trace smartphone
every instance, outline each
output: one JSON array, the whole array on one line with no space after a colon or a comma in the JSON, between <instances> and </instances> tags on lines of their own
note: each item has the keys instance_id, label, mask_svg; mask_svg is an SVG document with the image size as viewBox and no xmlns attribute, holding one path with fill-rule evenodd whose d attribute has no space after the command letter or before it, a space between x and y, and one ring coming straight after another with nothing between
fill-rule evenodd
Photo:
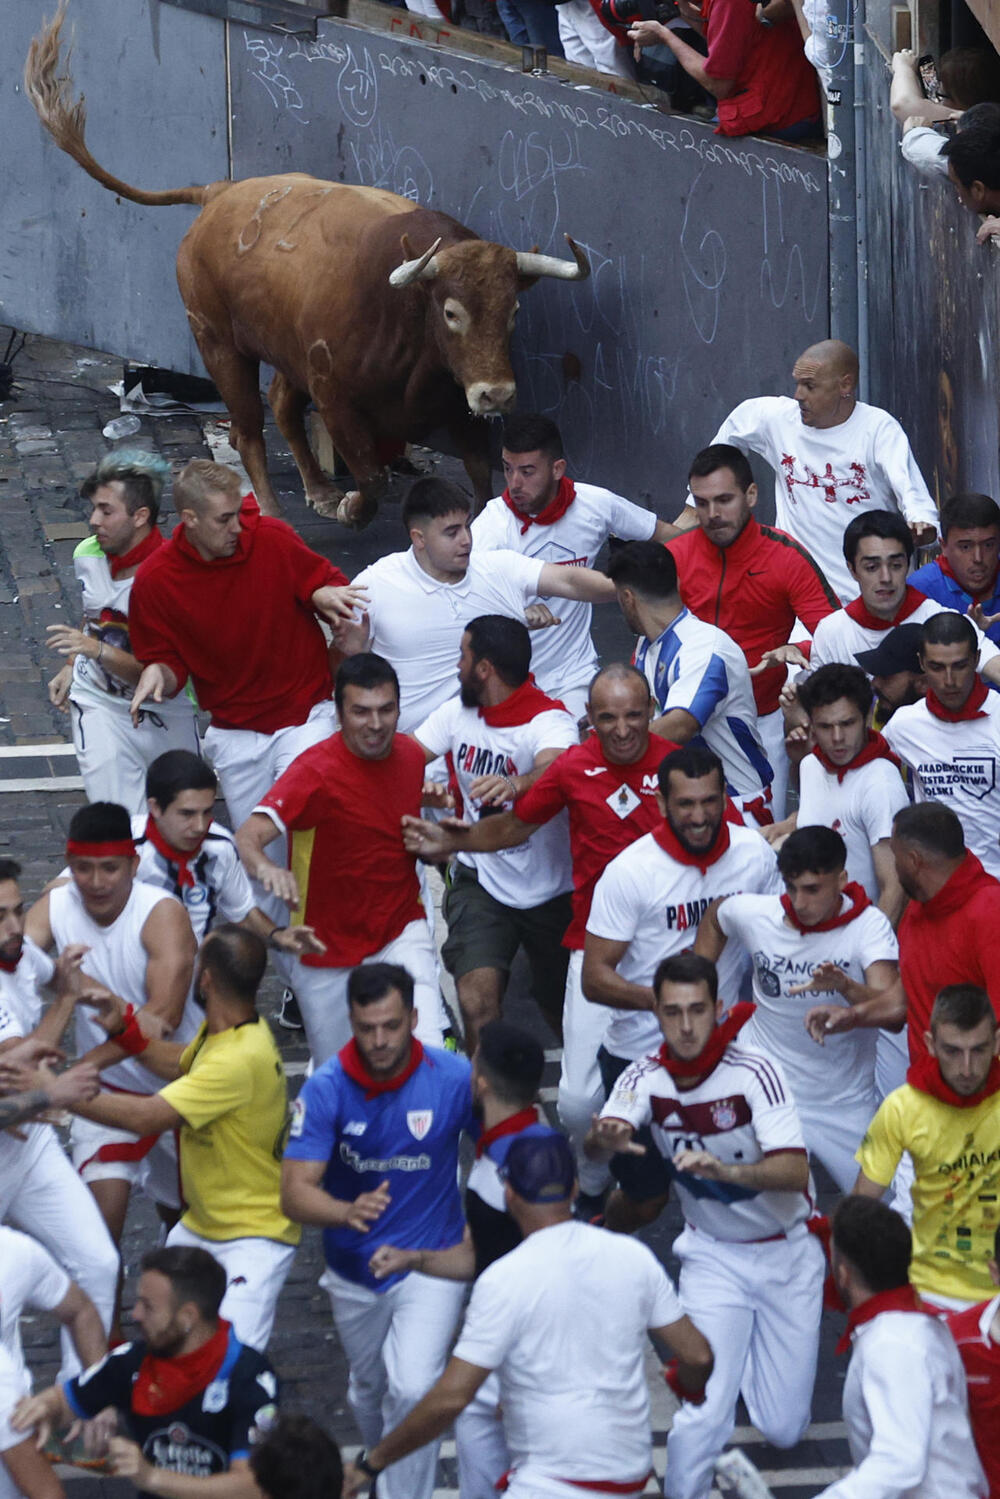
<instances>
[{"instance_id":1,"label":"smartphone","mask_svg":"<svg viewBox=\"0 0 1000 1499\"><path fill-rule=\"evenodd\" d=\"M941 102L943 98L943 92L939 81L933 56L929 53L921 56L917 61L917 68L926 98L934 102Z\"/></svg>"}]
</instances>

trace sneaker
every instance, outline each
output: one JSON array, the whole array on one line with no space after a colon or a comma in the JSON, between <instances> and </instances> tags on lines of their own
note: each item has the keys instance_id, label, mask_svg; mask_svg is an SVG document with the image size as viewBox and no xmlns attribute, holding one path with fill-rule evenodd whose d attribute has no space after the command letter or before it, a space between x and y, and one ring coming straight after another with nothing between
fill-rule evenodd
<instances>
[{"instance_id":1,"label":"sneaker","mask_svg":"<svg viewBox=\"0 0 1000 1499\"><path fill-rule=\"evenodd\" d=\"M278 1011L275 1018L278 1025L285 1029L293 1031L304 1031L304 1026L298 1001L294 993L290 988L286 988L283 993Z\"/></svg>"}]
</instances>

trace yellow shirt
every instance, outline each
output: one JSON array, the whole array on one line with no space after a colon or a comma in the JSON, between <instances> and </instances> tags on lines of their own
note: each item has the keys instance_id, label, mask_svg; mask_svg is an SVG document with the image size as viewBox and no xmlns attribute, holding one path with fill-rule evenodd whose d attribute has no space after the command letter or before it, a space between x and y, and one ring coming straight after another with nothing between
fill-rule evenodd
<instances>
[{"instance_id":1,"label":"yellow shirt","mask_svg":"<svg viewBox=\"0 0 1000 1499\"><path fill-rule=\"evenodd\" d=\"M160 1094L184 1120L179 1132L181 1181L186 1208L181 1221L194 1233L214 1241L257 1236L296 1245L301 1229L284 1215L280 1206L281 1161L288 1128L287 1090L281 1059L268 1023L260 1018L210 1035L204 1025L180 1057L182 1076L162 1089Z\"/></svg>"},{"instance_id":2,"label":"yellow shirt","mask_svg":"<svg viewBox=\"0 0 1000 1499\"><path fill-rule=\"evenodd\" d=\"M995 1093L971 1108L957 1108L904 1084L885 1098L855 1155L866 1177L887 1187L904 1152L911 1157L915 1174L913 1190L913 1254L910 1279L916 1288L929 1294L983 1301L996 1292L987 1267L994 1254L994 1238L1000 1214L1000 1094Z\"/></svg>"}]
</instances>

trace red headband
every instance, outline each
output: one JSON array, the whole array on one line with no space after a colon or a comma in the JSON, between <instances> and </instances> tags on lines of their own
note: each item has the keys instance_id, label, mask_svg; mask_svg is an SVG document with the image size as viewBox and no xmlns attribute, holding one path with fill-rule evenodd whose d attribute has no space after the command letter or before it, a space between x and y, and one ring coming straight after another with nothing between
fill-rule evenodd
<instances>
[{"instance_id":1,"label":"red headband","mask_svg":"<svg viewBox=\"0 0 1000 1499\"><path fill-rule=\"evenodd\" d=\"M136 848L132 838L113 841L84 841L71 839L67 841L66 852L68 859L75 856L88 858L135 857Z\"/></svg>"}]
</instances>

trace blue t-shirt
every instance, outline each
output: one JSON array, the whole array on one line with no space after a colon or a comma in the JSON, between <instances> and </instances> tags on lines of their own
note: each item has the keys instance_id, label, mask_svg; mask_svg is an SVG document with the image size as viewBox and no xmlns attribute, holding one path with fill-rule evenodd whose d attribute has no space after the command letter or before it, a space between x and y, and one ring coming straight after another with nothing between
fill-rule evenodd
<instances>
[{"instance_id":1,"label":"blue t-shirt","mask_svg":"<svg viewBox=\"0 0 1000 1499\"><path fill-rule=\"evenodd\" d=\"M367 1268L372 1254L382 1244L432 1251L456 1244L463 1238L464 1222L457 1182L459 1136L478 1130L472 1106L470 1063L463 1056L427 1047L421 1062L399 1089L367 1098L364 1087L350 1078L337 1057L329 1059L307 1080L295 1104L285 1159L327 1162L322 1185L332 1197L349 1202L388 1179L391 1201L366 1234L344 1227L323 1230L326 1263L341 1277L381 1293L401 1279L400 1275L377 1281Z\"/></svg>"},{"instance_id":2,"label":"blue t-shirt","mask_svg":"<svg viewBox=\"0 0 1000 1499\"><path fill-rule=\"evenodd\" d=\"M908 582L921 593L947 607L965 615L973 601L972 596L962 588L958 581L944 573L936 560L920 568L909 577ZM984 612L988 615L1000 613L1000 573L998 573L993 595L983 601ZM1000 645L1000 620L985 632L994 643Z\"/></svg>"}]
</instances>

